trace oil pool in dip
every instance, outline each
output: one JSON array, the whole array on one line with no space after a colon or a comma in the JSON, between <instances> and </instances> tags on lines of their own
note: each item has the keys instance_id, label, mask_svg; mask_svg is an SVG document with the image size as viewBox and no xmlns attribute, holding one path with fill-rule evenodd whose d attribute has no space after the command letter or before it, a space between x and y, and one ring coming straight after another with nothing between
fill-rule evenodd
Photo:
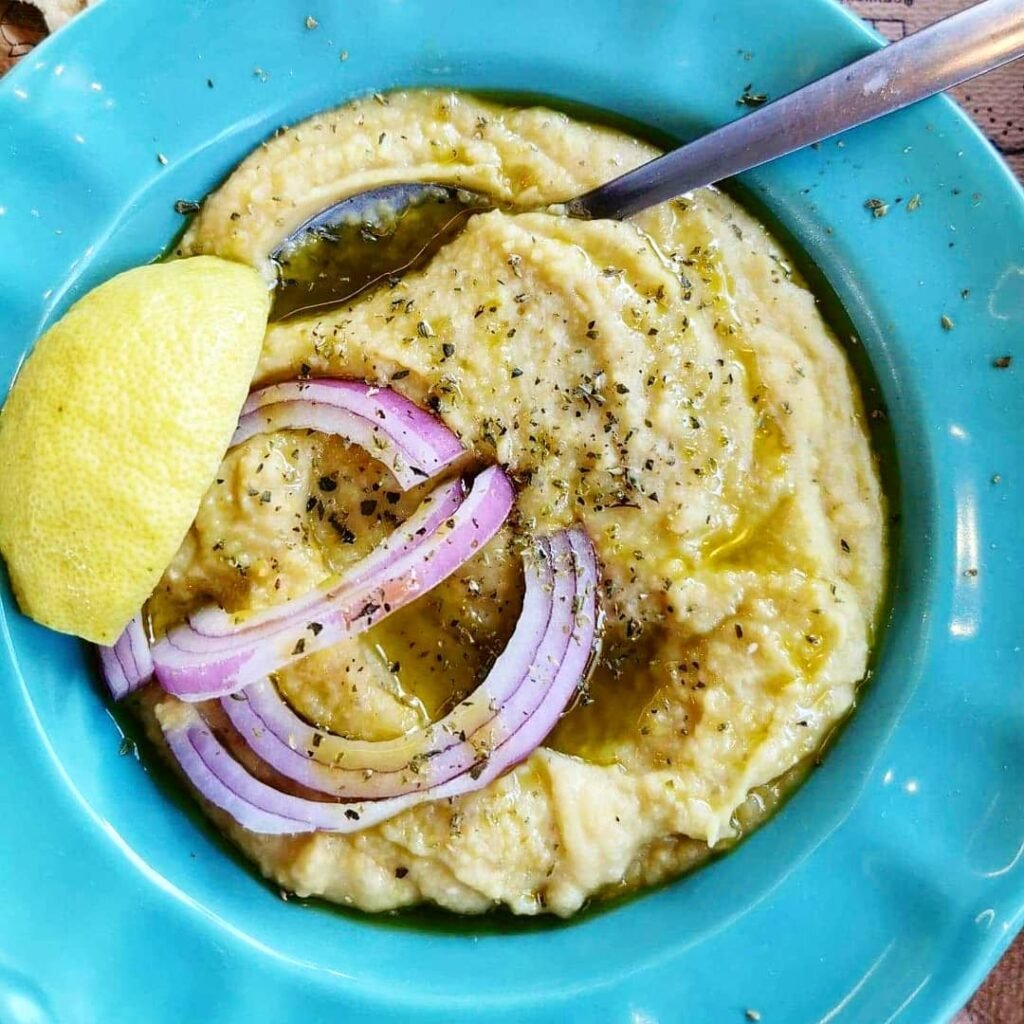
<instances>
[{"instance_id":1,"label":"oil pool in dip","mask_svg":"<svg viewBox=\"0 0 1024 1024\"><path fill-rule=\"evenodd\" d=\"M422 268L338 307L270 325L254 386L299 378L346 377L387 386L443 419L482 464L500 463L517 485L516 511L500 533L446 582L358 637L303 658L277 675L279 691L307 721L349 737L397 737L446 713L481 681L510 635L522 602L522 548L535 536L582 523L600 556L604 649L584 691L530 758L477 793L422 804L355 834L255 835L212 806L208 813L268 877L286 889L377 911L428 901L467 914L505 904L518 913L572 915L589 899L670 878L761 822L849 708L868 661L886 574L883 500L855 379L812 296L766 229L730 199L711 189L661 205L628 222L582 222L535 210L579 194L655 155L644 142L543 109L512 110L453 93L413 92L367 98L279 133L255 150L204 204L179 245L179 255L211 253L256 266L272 279L270 254L287 234L337 199L385 182L419 180L463 187L491 197L497 209L477 215ZM365 452L319 432L283 431L252 438L229 452L187 538L146 609L157 634L211 601L233 612L270 606L344 572L417 507L421 491L400 492L387 470ZM183 710L175 699L149 686L136 703L154 737Z\"/></svg>"}]
</instances>

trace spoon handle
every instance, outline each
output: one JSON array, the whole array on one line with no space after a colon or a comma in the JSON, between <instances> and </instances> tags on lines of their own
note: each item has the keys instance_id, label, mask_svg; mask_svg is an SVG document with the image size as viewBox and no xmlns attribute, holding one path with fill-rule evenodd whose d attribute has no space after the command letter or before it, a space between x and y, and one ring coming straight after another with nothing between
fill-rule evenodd
<instances>
[{"instance_id":1,"label":"spoon handle","mask_svg":"<svg viewBox=\"0 0 1024 1024\"><path fill-rule=\"evenodd\" d=\"M623 218L675 196L734 175L904 107L995 68L1024 55L1024 0L987 0L879 50L605 184L568 203L571 215L587 218Z\"/></svg>"}]
</instances>

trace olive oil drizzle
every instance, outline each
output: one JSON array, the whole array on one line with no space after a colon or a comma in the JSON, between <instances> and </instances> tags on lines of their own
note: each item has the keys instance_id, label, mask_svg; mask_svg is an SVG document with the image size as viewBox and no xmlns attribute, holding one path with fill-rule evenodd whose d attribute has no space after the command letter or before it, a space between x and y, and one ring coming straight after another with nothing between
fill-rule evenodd
<instances>
[{"instance_id":1,"label":"olive oil drizzle","mask_svg":"<svg viewBox=\"0 0 1024 1024\"><path fill-rule=\"evenodd\" d=\"M493 205L480 195L438 186L417 193L414 201L396 208L384 201L359 210L354 214L319 224L273 254L279 275L270 320L277 321L341 305L383 283L396 283L405 274L425 265L442 246L459 234L470 216Z\"/></svg>"}]
</instances>

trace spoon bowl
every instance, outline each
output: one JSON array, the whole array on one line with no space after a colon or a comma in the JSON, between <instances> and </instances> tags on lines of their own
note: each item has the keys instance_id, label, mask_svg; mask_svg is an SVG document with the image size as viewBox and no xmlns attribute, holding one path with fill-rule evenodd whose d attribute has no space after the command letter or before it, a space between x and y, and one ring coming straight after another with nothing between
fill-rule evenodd
<instances>
[{"instance_id":1,"label":"spoon bowl","mask_svg":"<svg viewBox=\"0 0 1024 1024\"><path fill-rule=\"evenodd\" d=\"M345 302L375 285L394 280L426 263L439 247L459 233L471 214L493 208L495 203L479 193L435 183L408 182L385 185L347 197L306 221L270 254L279 271L271 319L279 320Z\"/></svg>"}]
</instances>

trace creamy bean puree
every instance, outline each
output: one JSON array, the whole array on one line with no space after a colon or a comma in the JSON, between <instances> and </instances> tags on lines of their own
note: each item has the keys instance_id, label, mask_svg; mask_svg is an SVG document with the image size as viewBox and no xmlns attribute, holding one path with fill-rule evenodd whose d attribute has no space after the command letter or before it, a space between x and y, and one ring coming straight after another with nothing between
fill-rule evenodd
<instances>
[{"instance_id":1,"label":"creamy bean puree","mask_svg":"<svg viewBox=\"0 0 1024 1024\"><path fill-rule=\"evenodd\" d=\"M588 899L669 878L761 822L851 705L867 664L886 573L883 498L852 370L807 288L765 228L725 195L707 188L623 222L572 220L551 207L655 156L645 142L544 109L511 110L461 94L424 91L369 97L280 132L250 155L205 203L181 242L180 255L214 254L274 272L267 255L290 231L339 198L382 183L416 180L458 185L492 196L499 208L476 216L421 269L339 307L269 325L254 386L303 377L345 377L386 385L442 418L481 464L499 463L517 484L516 512L497 536L442 585L356 638L306 657L278 673L278 689L306 720L343 735L366 739L397 737L443 715L479 683L510 635L523 599L523 539L582 523L599 555L604 633L601 657L581 693L530 759L476 793L425 803L355 834L253 835L211 806L211 816L266 875L287 890L378 911L429 901L466 914L505 904L517 913L573 915ZM363 557L417 506L422 491L401 492L380 462L331 435L283 430L251 438L228 453L188 536L147 607L156 634L201 605L217 602L230 611L261 608L304 593ZM149 686L138 702L151 734L184 710L175 699Z\"/></svg>"}]
</instances>

